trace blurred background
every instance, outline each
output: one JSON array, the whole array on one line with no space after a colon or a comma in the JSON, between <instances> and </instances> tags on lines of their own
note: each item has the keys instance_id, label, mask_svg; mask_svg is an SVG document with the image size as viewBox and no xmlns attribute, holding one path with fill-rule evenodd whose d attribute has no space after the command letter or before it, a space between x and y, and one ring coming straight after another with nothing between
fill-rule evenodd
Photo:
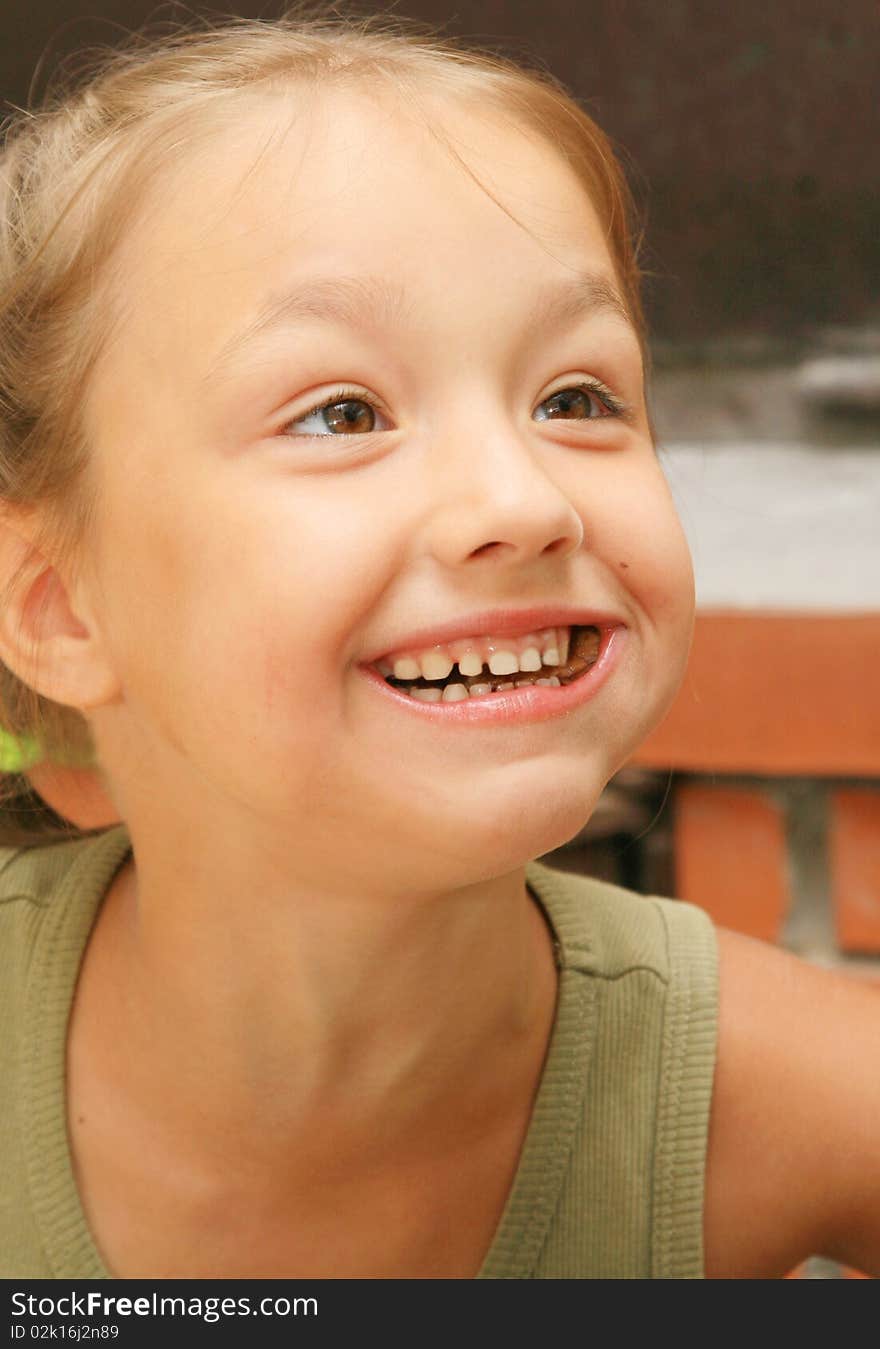
<instances>
[{"instance_id":1,"label":"blurred background","mask_svg":"<svg viewBox=\"0 0 880 1349\"><path fill-rule=\"evenodd\" d=\"M400 0L395 5L346 3L345 12L391 12L429 21L447 32L549 68L598 120L620 149L644 224L643 260L653 356L650 395L663 465L693 551L699 617L688 675L668 719L609 785L585 831L544 860L646 892L686 898L708 909L717 920L880 984L880 195L877 186L880 163L880 10L874 0L830 6L823 0L742 0L731 6L688 0L542 0L471 0L455 8L429 0ZM24 106L64 54L145 23L186 17L187 7L127 0L7 0L0 16L0 95ZM238 1L235 13L270 18L285 6ZM831 1266L806 1276L840 1276Z\"/></svg>"}]
</instances>

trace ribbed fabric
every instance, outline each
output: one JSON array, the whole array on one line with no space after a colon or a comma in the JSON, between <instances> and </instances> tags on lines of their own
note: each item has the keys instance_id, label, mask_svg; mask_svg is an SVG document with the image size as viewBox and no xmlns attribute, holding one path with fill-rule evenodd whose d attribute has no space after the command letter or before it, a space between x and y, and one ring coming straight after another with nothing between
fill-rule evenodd
<instances>
[{"instance_id":1,"label":"ribbed fabric","mask_svg":"<svg viewBox=\"0 0 880 1349\"><path fill-rule=\"evenodd\" d=\"M555 935L560 980L556 1017L529 1128L512 1188L478 1278L695 1278L703 1275L702 1218L706 1143L714 1066L717 1010L717 958L713 928L704 912L682 902L639 895L609 884L558 871L536 862L526 867L527 880ZM0 1113L0 1277L109 1279L90 1233L76 1187L67 1134L64 1079L67 1025L80 964L101 900L131 850L127 830L121 825L82 840L26 850L0 849L0 1091L5 1107Z\"/></svg>"},{"instance_id":2,"label":"ribbed fabric","mask_svg":"<svg viewBox=\"0 0 880 1349\"><path fill-rule=\"evenodd\" d=\"M523 1154L508 1203L479 1277L524 1278L696 1278L704 1276L702 1230L705 1158L717 1032L717 956L714 929L701 909L670 899L640 896L610 884L560 872L535 862L527 868L527 880L557 933L560 974L557 1016Z\"/></svg>"},{"instance_id":3,"label":"ribbed fabric","mask_svg":"<svg viewBox=\"0 0 880 1349\"><path fill-rule=\"evenodd\" d=\"M0 848L0 1099L16 1108L3 1110L0 1138L0 1276L102 1279L109 1276L93 1243L79 1199L68 1145L65 1093L66 1031L81 959L102 898L129 851L128 833L120 826L87 839L13 852Z\"/></svg>"}]
</instances>

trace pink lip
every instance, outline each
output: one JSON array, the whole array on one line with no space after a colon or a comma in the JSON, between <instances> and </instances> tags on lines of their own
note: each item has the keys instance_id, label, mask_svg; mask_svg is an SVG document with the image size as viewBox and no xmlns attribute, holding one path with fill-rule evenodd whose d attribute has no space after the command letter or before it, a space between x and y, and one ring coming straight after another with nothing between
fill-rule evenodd
<instances>
[{"instance_id":1,"label":"pink lip","mask_svg":"<svg viewBox=\"0 0 880 1349\"><path fill-rule=\"evenodd\" d=\"M544 721L567 715L592 698L615 669L629 631L623 626L603 627L600 652L596 662L587 672L567 685L558 688L535 685L472 697L452 702L425 702L393 688L373 666L363 664L359 667L377 690L397 707L415 716L441 722L446 726L470 727Z\"/></svg>"},{"instance_id":2,"label":"pink lip","mask_svg":"<svg viewBox=\"0 0 880 1349\"><path fill-rule=\"evenodd\" d=\"M372 665L399 652L424 650L460 638L474 636L515 636L556 626L586 626L611 627L620 625L619 617L606 611L578 609L568 606L547 606L524 609L496 609L463 616L433 627L420 629L366 657L362 664Z\"/></svg>"}]
</instances>

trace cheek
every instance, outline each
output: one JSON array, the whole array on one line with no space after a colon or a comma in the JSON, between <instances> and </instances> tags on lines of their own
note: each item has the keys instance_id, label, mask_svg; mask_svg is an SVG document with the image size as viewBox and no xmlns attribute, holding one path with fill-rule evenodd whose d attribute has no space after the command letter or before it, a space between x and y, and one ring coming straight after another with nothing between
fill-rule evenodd
<instances>
[{"instance_id":1,"label":"cheek","mask_svg":"<svg viewBox=\"0 0 880 1349\"><path fill-rule=\"evenodd\" d=\"M631 593L650 618L681 633L691 627L695 601L693 564L686 537L664 478L658 467L656 471L628 482L623 478L608 488L614 493L614 506L606 513L600 548L602 556L622 587Z\"/></svg>"},{"instance_id":2,"label":"cheek","mask_svg":"<svg viewBox=\"0 0 880 1349\"><path fill-rule=\"evenodd\" d=\"M183 662L188 678L215 692L216 703L250 710L252 734L290 743L291 736L308 744L312 727L337 714L340 674L349 658L352 635L362 623L374 592L369 579L383 553L375 526L376 510L358 510L355 494L336 496L313 488L306 479L253 473L205 494L199 516L208 515L210 528L190 518L188 539L174 544L187 579L180 628L185 647Z\"/></svg>"},{"instance_id":3,"label":"cheek","mask_svg":"<svg viewBox=\"0 0 880 1349\"><path fill-rule=\"evenodd\" d=\"M687 541L677 517L671 511L650 537L643 540L639 549L641 560L639 583L646 607L656 620L680 629L682 625L689 627L693 618L695 599L693 565Z\"/></svg>"}]
</instances>

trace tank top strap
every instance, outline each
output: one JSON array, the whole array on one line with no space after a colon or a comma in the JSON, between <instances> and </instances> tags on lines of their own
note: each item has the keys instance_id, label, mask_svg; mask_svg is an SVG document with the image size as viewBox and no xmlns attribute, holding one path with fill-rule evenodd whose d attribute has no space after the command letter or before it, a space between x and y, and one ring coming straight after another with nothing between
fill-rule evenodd
<instances>
[{"instance_id":1,"label":"tank top strap","mask_svg":"<svg viewBox=\"0 0 880 1349\"><path fill-rule=\"evenodd\" d=\"M480 1276L532 1278L694 1278L703 1276L703 1207L705 1159L717 1035L717 954L714 930L706 913L692 905L660 896L645 897L617 886L533 863L527 867L527 880L555 935L560 976L556 1019L519 1168L502 1220Z\"/></svg>"}]
</instances>

